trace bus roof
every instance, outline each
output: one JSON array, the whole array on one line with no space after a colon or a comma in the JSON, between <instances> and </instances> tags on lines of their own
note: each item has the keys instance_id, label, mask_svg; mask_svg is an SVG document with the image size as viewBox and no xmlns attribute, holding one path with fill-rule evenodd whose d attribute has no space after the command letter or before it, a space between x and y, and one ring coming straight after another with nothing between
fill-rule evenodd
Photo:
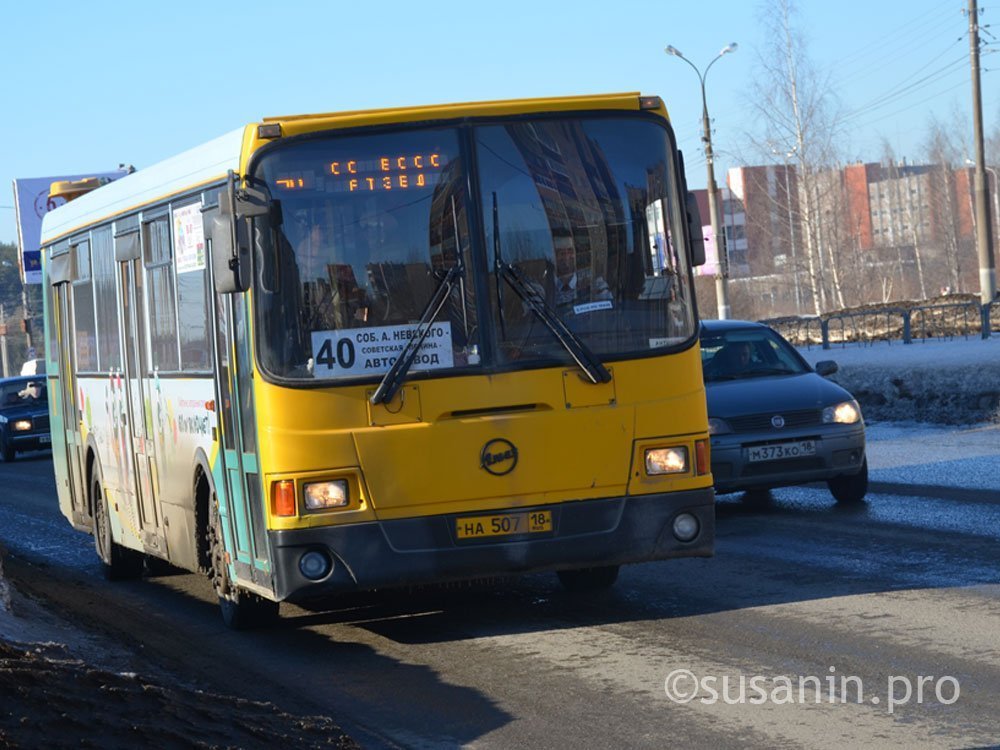
<instances>
[{"instance_id":1,"label":"bus roof","mask_svg":"<svg viewBox=\"0 0 1000 750\"><path fill-rule=\"evenodd\" d=\"M259 124L253 123L101 187L47 213L43 219L41 238L43 246L106 219L223 179L229 169L239 172L241 151L249 129ZM623 93L446 104L271 117L262 118L264 123L280 123L285 137L320 129L475 116L498 116L531 112L583 109L639 109L639 92Z\"/></svg>"},{"instance_id":2,"label":"bus roof","mask_svg":"<svg viewBox=\"0 0 1000 750\"><path fill-rule=\"evenodd\" d=\"M46 214L43 219L41 238L43 245L79 229L107 218L187 190L224 178L228 170L238 170L244 128L240 128L220 137L96 189Z\"/></svg>"}]
</instances>

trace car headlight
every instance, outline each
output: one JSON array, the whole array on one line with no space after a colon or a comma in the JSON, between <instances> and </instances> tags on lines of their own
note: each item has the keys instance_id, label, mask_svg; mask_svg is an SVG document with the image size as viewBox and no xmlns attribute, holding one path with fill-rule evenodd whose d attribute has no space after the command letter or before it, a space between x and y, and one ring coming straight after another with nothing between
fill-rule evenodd
<instances>
[{"instance_id":1,"label":"car headlight","mask_svg":"<svg viewBox=\"0 0 1000 750\"><path fill-rule=\"evenodd\" d=\"M709 418L708 423L708 429L709 435L718 435L729 434L733 431L725 420L718 418Z\"/></svg>"},{"instance_id":2,"label":"car headlight","mask_svg":"<svg viewBox=\"0 0 1000 750\"><path fill-rule=\"evenodd\" d=\"M844 402L824 408L822 415L822 422L827 423L852 424L861 421L861 413L860 408L854 400Z\"/></svg>"},{"instance_id":3,"label":"car headlight","mask_svg":"<svg viewBox=\"0 0 1000 750\"><path fill-rule=\"evenodd\" d=\"M679 473L685 473L688 469L688 450L684 445L675 447L646 449L645 456L646 474L651 475L657 475Z\"/></svg>"},{"instance_id":4,"label":"car headlight","mask_svg":"<svg viewBox=\"0 0 1000 750\"><path fill-rule=\"evenodd\" d=\"M310 511L317 511L348 506L348 494L347 481L342 479L329 481L303 484L305 508Z\"/></svg>"},{"instance_id":5,"label":"car headlight","mask_svg":"<svg viewBox=\"0 0 1000 750\"><path fill-rule=\"evenodd\" d=\"M23 420L14 421L13 426L15 431L27 431L31 430L32 426L32 422L29 420Z\"/></svg>"}]
</instances>

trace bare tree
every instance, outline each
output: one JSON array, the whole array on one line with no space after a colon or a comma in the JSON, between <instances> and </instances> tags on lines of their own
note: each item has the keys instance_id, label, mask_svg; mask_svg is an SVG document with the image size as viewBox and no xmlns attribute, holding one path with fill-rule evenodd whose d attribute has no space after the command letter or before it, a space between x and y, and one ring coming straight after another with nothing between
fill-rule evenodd
<instances>
[{"instance_id":1,"label":"bare tree","mask_svg":"<svg viewBox=\"0 0 1000 750\"><path fill-rule=\"evenodd\" d=\"M828 283L832 283L832 295L839 303L843 297L839 275L836 248L826 247L829 232L824 232L823 203L828 196L825 189L829 182L820 178L820 171L836 161L835 141L840 110L829 76L817 70L808 57L805 39L798 27L798 14L794 0L771 0L762 8L761 21L767 41L760 50L755 63L756 71L750 93L750 106L756 111L762 130L749 136L761 154L770 160L776 150L795 155L801 230L814 310L819 315L828 305Z\"/></svg>"},{"instance_id":2,"label":"bare tree","mask_svg":"<svg viewBox=\"0 0 1000 750\"><path fill-rule=\"evenodd\" d=\"M882 137L882 168L885 179L885 192L888 198L889 219L892 229L887 239L896 252L901 284L901 293L906 295L908 287L906 269L910 262L904 258L904 253L912 247L917 284L921 300L928 298L924 267L927 216L923 208L927 190L926 168L913 168L900 163L889 140Z\"/></svg>"},{"instance_id":3,"label":"bare tree","mask_svg":"<svg viewBox=\"0 0 1000 750\"><path fill-rule=\"evenodd\" d=\"M961 147L956 144L953 131L935 117L931 117L925 148L928 160L934 166L930 194L930 208L937 228L936 237L942 253L950 289L954 291L962 291L961 239L961 228L954 175L954 167L961 162Z\"/></svg>"}]
</instances>

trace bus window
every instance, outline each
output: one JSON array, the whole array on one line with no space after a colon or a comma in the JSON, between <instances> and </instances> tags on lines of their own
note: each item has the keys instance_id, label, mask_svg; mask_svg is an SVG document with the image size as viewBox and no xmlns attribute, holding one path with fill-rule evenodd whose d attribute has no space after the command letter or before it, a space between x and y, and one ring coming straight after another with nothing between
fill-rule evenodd
<instances>
[{"instance_id":1,"label":"bus window","mask_svg":"<svg viewBox=\"0 0 1000 750\"><path fill-rule=\"evenodd\" d=\"M695 332L686 258L667 242L674 217L661 208L672 204L674 192L666 131L649 121L623 121L615 118L571 119L484 126L476 130L477 157L480 166L487 245L502 253L554 307L572 330L599 356L615 358L689 340ZM500 354L507 361L568 357L558 342L514 294L507 294L495 305L498 329L505 335L499 343ZM649 249L652 242L661 244L654 259Z\"/></svg>"},{"instance_id":2,"label":"bus window","mask_svg":"<svg viewBox=\"0 0 1000 750\"><path fill-rule=\"evenodd\" d=\"M384 375L438 286L438 272L455 264L457 248L470 252L463 167L455 131L434 129L401 133L317 139L274 150L261 159L257 171L281 206L281 226L271 227L259 219L256 228L260 319L263 327L260 349L261 363L271 374L286 378L327 379ZM462 283L436 323L430 355L413 369L439 369L474 364L478 341L475 323L474 285Z\"/></svg>"}]
</instances>

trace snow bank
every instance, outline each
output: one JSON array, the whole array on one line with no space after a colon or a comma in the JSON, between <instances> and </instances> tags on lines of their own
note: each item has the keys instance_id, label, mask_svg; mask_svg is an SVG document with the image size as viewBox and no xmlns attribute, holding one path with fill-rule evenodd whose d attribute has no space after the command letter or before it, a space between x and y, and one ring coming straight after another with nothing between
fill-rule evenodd
<instances>
[{"instance_id":1,"label":"snow bank","mask_svg":"<svg viewBox=\"0 0 1000 750\"><path fill-rule=\"evenodd\" d=\"M816 347L799 350L810 364L831 359L838 363L840 369L830 379L847 388L859 401L867 420L882 421L912 421L945 424L969 424L1000 421L1000 336L987 339L927 340L905 345L898 341L865 346L851 345L824 350Z\"/></svg>"}]
</instances>

